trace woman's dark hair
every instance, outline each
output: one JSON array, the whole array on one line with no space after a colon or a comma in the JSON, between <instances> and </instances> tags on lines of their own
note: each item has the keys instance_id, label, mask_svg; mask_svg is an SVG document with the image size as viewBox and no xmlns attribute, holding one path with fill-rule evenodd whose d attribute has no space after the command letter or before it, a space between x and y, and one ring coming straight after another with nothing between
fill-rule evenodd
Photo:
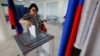
<instances>
[{"instance_id":1,"label":"woman's dark hair","mask_svg":"<svg viewBox=\"0 0 100 56\"><path fill-rule=\"evenodd\" d=\"M34 3L33 3L29 6L29 10L31 10L32 7L35 7L37 12L38 12L38 8L36 4Z\"/></svg>"}]
</instances>

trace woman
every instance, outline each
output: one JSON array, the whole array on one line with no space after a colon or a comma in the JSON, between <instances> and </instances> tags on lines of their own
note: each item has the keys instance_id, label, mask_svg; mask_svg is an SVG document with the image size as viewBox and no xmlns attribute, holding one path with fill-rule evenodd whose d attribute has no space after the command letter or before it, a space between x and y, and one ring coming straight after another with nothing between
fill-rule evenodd
<instances>
[{"instance_id":1,"label":"woman","mask_svg":"<svg viewBox=\"0 0 100 56\"><path fill-rule=\"evenodd\" d=\"M29 7L29 13L25 14L20 20L19 22L22 24L24 24L28 26L29 27L31 27L31 25L35 25L36 27L36 32L41 32L41 26L43 25L43 21L41 21L39 16L38 13L38 9L37 5L33 3L33 5L32 3Z\"/></svg>"}]
</instances>

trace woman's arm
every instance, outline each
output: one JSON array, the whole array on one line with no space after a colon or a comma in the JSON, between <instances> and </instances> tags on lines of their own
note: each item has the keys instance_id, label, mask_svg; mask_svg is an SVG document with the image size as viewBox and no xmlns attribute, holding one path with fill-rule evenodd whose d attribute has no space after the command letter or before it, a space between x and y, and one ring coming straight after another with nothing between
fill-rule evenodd
<instances>
[{"instance_id":1,"label":"woman's arm","mask_svg":"<svg viewBox=\"0 0 100 56\"><path fill-rule=\"evenodd\" d=\"M48 21L45 19L40 21L43 23Z\"/></svg>"},{"instance_id":2,"label":"woman's arm","mask_svg":"<svg viewBox=\"0 0 100 56\"><path fill-rule=\"evenodd\" d=\"M27 21L29 20L20 19L19 22L19 23L27 25L29 28L31 26L31 22Z\"/></svg>"}]
</instances>

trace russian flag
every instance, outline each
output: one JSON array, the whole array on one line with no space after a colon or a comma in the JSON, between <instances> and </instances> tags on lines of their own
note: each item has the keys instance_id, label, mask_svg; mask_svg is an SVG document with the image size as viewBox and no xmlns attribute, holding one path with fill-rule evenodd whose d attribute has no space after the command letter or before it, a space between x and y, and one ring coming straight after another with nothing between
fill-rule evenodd
<instances>
[{"instance_id":1,"label":"russian flag","mask_svg":"<svg viewBox=\"0 0 100 56\"><path fill-rule=\"evenodd\" d=\"M16 13L16 10L13 0L7 0L8 2L8 13L10 24L15 28L16 28L17 35L21 34L22 32L23 34L23 29L20 23L19 22L19 16L17 11Z\"/></svg>"},{"instance_id":2,"label":"russian flag","mask_svg":"<svg viewBox=\"0 0 100 56\"><path fill-rule=\"evenodd\" d=\"M81 16L82 8L83 8L84 0L79 0L79 1L76 11L73 24L70 35L68 45L66 48L66 51L65 56L71 56L72 48L73 48L76 37L79 24Z\"/></svg>"},{"instance_id":3,"label":"russian flag","mask_svg":"<svg viewBox=\"0 0 100 56\"><path fill-rule=\"evenodd\" d=\"M73 22L76 9L78 5L78 1L80 0L69 0L68 9L67 10L66 17L63 29L62 36L60 44L58 56L65 56L66 46L67 48L68 41L70 34Z\"/></svg>"}]
</instances>

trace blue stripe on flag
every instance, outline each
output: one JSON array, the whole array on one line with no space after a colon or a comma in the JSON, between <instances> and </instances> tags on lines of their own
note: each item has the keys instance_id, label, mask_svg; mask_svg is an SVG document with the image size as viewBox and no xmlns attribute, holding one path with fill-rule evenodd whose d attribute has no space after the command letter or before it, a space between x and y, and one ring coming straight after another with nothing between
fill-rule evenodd
<instances>
[{"instance_id":1,"label":"blue stripe on flag","mask_svg":"<svg viewBox=\"0 0 100 56\"><path fill-rule=\"evenodd\" d=\"M79 4L83 5L84 1L85 0L80 0L79 3Z\"/></svg>"},{"instance_id":2,"label":"blue stripe on flag","mask_svg":"<svg viewBox=\"0 0 100 56\"><path fill-rule=\"evenodd\" d=\"M76 9L76 8L78 5L78 0L69 0L68 9L66 15L65 24L64 24L62 36L60 44L58 56L64 56L65 54L66 46L67 46L70 33L73 21L74 16Z\"/></svg>"}]
</instances>

